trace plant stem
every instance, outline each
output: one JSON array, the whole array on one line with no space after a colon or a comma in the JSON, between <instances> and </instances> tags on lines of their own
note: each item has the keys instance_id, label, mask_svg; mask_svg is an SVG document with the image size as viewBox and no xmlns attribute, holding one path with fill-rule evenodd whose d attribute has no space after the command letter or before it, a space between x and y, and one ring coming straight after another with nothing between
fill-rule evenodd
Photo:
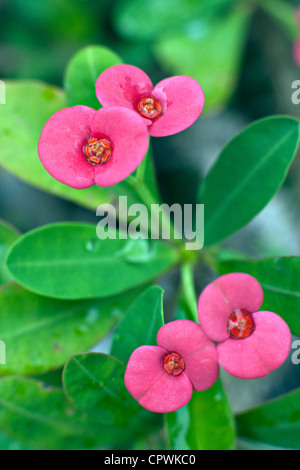
<instances>
[{"instance_id":1,"label":"plant stem","mask_svg":"<svg viewBox=\"0 0 300 470\"><path fill-rule=\"evenodd\" d=\"M144 183L146 167L147 165L147 159L150 157L149 152L149 150L147 154L139 166L136 172L136 184L140 184Z\"/></svg>"},{"instance_id":2,"label":"plant stem","mask_svg":"<svg viewBox=\"0 0 300 470\"><path fill-rule=\"evenodd\" d=\"M182 263L181 270L181 276L183 289L183 293L191 315L194 321L198 322L197 303L197 297L195 289L193 271L194 264L190 262Z\"/></svg>"},{"instance_id":3,"label":"plant stem","mask_svg":"<svg viewBox=\"0 0 300 470\"><path fill-rule=\"evenodd\" d=\"M176 229L172 223L169 216L162 210L160 209L160 205L153 195L149 190L146 184L142 181L141 175L138 181L138 175L134 178L131 177L128 181L138 194L140 198L151 211L151 220L154 216L155 227L158 227L158 232L156 232L155 236L159 238L160 217L162 222L162 232L170 235L171 240L177 243L182 243L182 236ZM141 172L142 175L142 169Z\"/></svg>"}]
</instances>

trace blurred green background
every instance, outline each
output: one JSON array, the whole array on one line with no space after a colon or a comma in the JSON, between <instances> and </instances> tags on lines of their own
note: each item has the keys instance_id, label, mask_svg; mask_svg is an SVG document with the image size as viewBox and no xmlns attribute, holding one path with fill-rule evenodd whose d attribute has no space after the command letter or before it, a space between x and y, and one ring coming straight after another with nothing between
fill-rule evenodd
<instances>
[{"instance_id":1,"label":"blurred green background","mask_svg":"<svg viewBox=\"0 0 300 470\"><path fill-rule=\"evenodd\" d=\"M74 54L83 47L91 44L108 46L126 62L143 68L155 83L168 76L181 74L193 76L205 90L206 106L200 119L190 128L179 135L151 140L158 181L164 202L195 203L198 184L211 166L224 144L253 120L273 114L288 114L300 118L300 107L293 104L291 100L293 81L299 79L300 71L293 58L293 42L297 33L293 20L293 10L300 2L295 0L164 0L0 0L0 79L5 81L13 79L36 79L62 87L66 66ZM274 255L300 255L300 219L299 215L300 197L300 161L297 157L284 186L268 207L247 226L226 243L227 247L241 250L255 257ZM0 217L16 226L22 232L55 221L85 220L97 223L96 214L76 205L45 193L26 184L0 168ZM223 377L237 410L300 385L299 367L288 364L284 370L258 382L246 383ZM170 310L174 304L178 276L176 272L161 282L166 288L166 303ZM199 271L199 291L210 278ZM11 158L23 149L16 142L12 142Z\"/></svg>"}]
</instances>

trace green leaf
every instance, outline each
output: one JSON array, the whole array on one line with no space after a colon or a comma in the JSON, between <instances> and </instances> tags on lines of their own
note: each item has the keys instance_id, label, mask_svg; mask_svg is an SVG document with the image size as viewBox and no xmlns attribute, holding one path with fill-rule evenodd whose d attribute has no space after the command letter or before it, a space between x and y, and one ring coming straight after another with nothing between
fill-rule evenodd
<instances>
[{"instance_id":1,"label":"green leaf","mask_svg":"<svg viewBox=\"0 0 300 470\"><path fill-rule=\"evenodd\" d=\"M272 311L282 316L289 326L294 335L300 336L300 288L299 284L300 270L300 257L278 257L274 258L270 258L253 261L241 260L237 260L227 261L219 264L218 270L222 274L233 272L242 272L247 273L255 277L260 283L264 292L264 301L261 309Z\"/></svg>"},{"instance_id":2,"label":"green leaf","mask_svg":"<svg viewBox=\"0 0 300 470\"><path fill-rule=\"evenodd\" d=\"M237 428L239 436L243 439L251 439L252 443L256 442L258 447L263 443L287 449L300 449L300 413L299 409L300 393L300 389L296 390L279 398L278 398L237 416Z\"/></svg>"},{"instance_id":3,"label":"green leaf","mask_svg":"<svg viewBox=\"0 0 300 470\"><path fill-rule=\"evenodd\" d=\"M177 34L172 38L160 41L155 49L156 55L162 67L175 75L187 75L197 80L203 89L205 96L205 104L204 111L210 110L224 106L231 97L238 79L240 65L244 48L249 18L248 9L239 9L238 11L201 27L195 25L192 29L196 33L186 34Z\"/></svg>"},{"instance_id":4,"label":"green leaf","mask_svg":"<svg viewBox=\"0 0 300 470\"><path fill-rule=\"evenodd\" d=\"M65 96L61 90L52 86L36 81L16 81L14 82L6 82L6 105L0 107L0 165L8 171L27 183L57 196L70 200L90 209L94 209L100 204L110 202L112 197L106 188L94 187L80 191L69 187L55 180L45 169L41 163L37 151L37 146L42 129L47 120L57 111L66 107ZM18 150L12 158L12 142L17 143Z\"/></svg>"},{"instance_id":5,"label":"green leaf","mask_svg":"<svg viewBox=\"0 0 300 470\"><path fill-rule=\"evenodd\" d=\"M67 398L80 410L92 419L100 423L105 426L112 426L115 428L125 428L127 435L135 434L137 436L153 431L153 427L159 420L158 416L144 410L138 404L131 396L126 389L124 383L125 365L120 361L114 357L103 354L92 353L72 357L67 363L64 370L63 379L64 387Z\"/></svg>"},{"instance_id":6,"label":"green leaf","mask_svg":"<svg viewBox=\"0 0 300 470\"><path fill-rule=\"evenodd\" d=\"M18 440L30 446L44 450L79 450L98 449L109 445L111 447L127 439L115 429L96 425L73 408L67 401L62 390L50 387L44 388L42 383L30 379L14 378L5 378L0 381L0 428L14 439Z\"/></svg>"},{"instance_id":7,"label":"green leaf","mask_svg":"<svg viewBox=\"0 0 300 470\"><path fill-rule=\"evenodd\" d=\"M121 360L122 362L127 363L129 358L134 350L140 346L145 345L157 345L156 338L158 331L164 322L163 315L163 290L157 286L152 286L140 295L131 306L123 319L116 329L112 346L111 354Z\"/></svg>"},{"instance_id":8,"label":"green leaf","mask_svg":"<svg viewBox=\"0 0 300 470\"><path fill-rule=\"evenodd\" d=\"M17 282L34 292L51 297L69 299L100 298L112 296L138 286L145 284L161 275L175 264L178 256L174 249L162 242L142 239L113 239L99 240L96 235L96 227L90 224L68 223L50 225L30 232L19 239L12 247L8 254L7 267Z\"/></svg>"},{"instance_id":9,"label":"green leaf","mask_svg":"<svg viewBox=\"0 0 300 470\"><path fill-rule=\"evenodd\" d=\"M0 450L26 450L32 450L25 445L24 445L18 441L9 437L9 436L2 431L0 429Z\"/></svg>"},{"instance_id":10,"label":"green leaf","mask_svg":"<svg viewBox=\"0 0 300 470\"><path fill-rule=\"evenodd\" d=\"M71 355L87 350L104 338L120 319L139 291L130 292L122 295L101 300L63 301L43 297L30 293L15 285L9 285L0 290L0 340L4 341L6 348L6 365L0 365L0 375L16 374L33 375L42 373L62 366Z\"/></svg>"},{"instance_id":11,"label":"green leaf","mask_svg":"<svg viewBox=\"0 0 300 470\"><path fill-rule=\"evenodd\" d=\"M175 412L166 414L166 423L168 436L171 450L233 450L235 443L235 430L233 417L229 401L224 391L220 381L218 381L213 387L206 391L202 392L194 392L191 400L185 407Z\"/></svg>"},{"instance_id":12,"label":"green leaf","mask_svg":"<svg viewBox=\"0 0 300 470\"><path fill-rule=\"evenodd\" d=\"M283 0L272 0L272 2L267 2L264 0L256 0L256 3L260 5L264 10L274 18L285 31L292 40L296 39L299 33L295 16L296 16L296 11L295 6Z\"/></svg>"},{"instance_id":13,"label":"green leaf","mask_svg":"<svg viewBox=\"0 0 300 470\"><path fill-rule=\"evenodd\" d=\"M81 0L77 1L69 0L59 1L61 0L46 0L37 4L35 0L11 0L9 7L13 16L20 24L25 26L25 30L31 33L33 37L31 46L35 45L44 51L47 44L50 50L56 49L63 49L65 54L73 45L84 41L95 32L95 36L99 38L103 28L103 18L96 15L97 10L91 2L87 7L86 0ZM16 27L14 23L9 25L9 29ZM51 41L50 45L48 41Z\"/></svg>"},{"instance_id":14,"label":"green leaf","mask_svg":"<svg viewBox=\"0 0 300 470\"><path fill-rule=\"evenodd\" d=\"M8 249L13 242L18 238L20 234L12 227L3 221L0 220L0 286L11 280L11 278L4 265L4 260L6 256Z\"/></svg>"},{"instance_id":15,"label":"green leaf","mask_svg":"<svg viewBox=\"0 0 300 470\"><path fill-rule=\"evenodd\" d=\"M277 116L260 120L249 126L228 144L221 153L217 161L200 187L198 202L205 205L205 245L215 244L225 239L245 225L265 207L283 183L297 150L299 141L299 121L293 118Z\"/></svg>"},{"instance_id":16,"label":"green leaf","mask_svg":"<svg viewBox=\"0 0 300 470\"><path fill-rule=\"evenodd\" d=\"M88 46L78 52L71 60L66 70L65 81L65 86L67 97L68 106L81 105L85 105L98 110L101 106L95 94L95 84L100 74L109 67L122 63L122 60L115 53L104 47L100 46Z\"/></svg>"},{"instance_id":17,"label":"green leaf","mask_svg":"<svg viewBox=\"0 0 300 470\"><path fill-rule=\"evenodd\" d=\"M114 21L116 29L126 38L137 41L146 40L156 40L166 36L177 34L185 31L190 32L197 30L202 31L211 17L215 17L228 9L234 0L200 0L164 0L163 4L160 0L153 0L150 2L142 2L139 0L124 0L116 3L114 15Z\"/></svg>"}]
</instances>

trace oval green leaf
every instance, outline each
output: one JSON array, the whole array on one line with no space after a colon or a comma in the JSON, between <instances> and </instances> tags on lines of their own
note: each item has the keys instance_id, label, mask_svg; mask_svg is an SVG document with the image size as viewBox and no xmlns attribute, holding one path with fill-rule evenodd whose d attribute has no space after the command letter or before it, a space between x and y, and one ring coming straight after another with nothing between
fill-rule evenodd
<instances>
[{"instance_id":1,"label":"oval green leaf","mask_svg":"<svg viewBox=\"0 0 300 470\"><path fill-rule=\"evenodd\" d=\"M158 416L144 410L131 396L126 389L124 382L125 366L122 362L115 358L104 354L95 353L73 356L66 364L63 375L63 382L66 395L69 400L80 410L92 419L106 426L111 426L117 428L125 428L128 437L129 434L137 436L151 432L160 420Z\"/></svg>"},{"instance_id":2,"label":"oval green leaf","mask_svg":"<svg viewBox=\"0 0 300 470\"><path fill-rule=\"evenodd\" d=\"M8 285L0 290L0 340L5 343L6 351L6 365L0 365L0 375L16 374L31 375L40 374L64 365L67 359L72 355L89 349L106 336L121 318L128 307L132 302L139 291L130 292L113 298L76 301L64 301L47 298L30 293L18 286Z\"/></svg>"},{"instance_id":3,"label":"oval green leaf","mask_svg":"<svg viewBox=\"0 0 300 470\"><path fill-rule=\"evenodd\" d=\"M225 239L245 225L267 205L283 183L298 148L299 140L299 121L293 118L277 116L260 120L249 126L226 146L206 178L201 184L198 196L198 202L205 205L205 245L213 245Z\"/></svg>"},{"instance_id":4,"label":"oval green leaf","mask_svg":"<svg viewBox=\"0 0 300 470\"><path fill-rule=\"evenodd\" d=\"M175 75L188 75L195 79L202 86L205 96L205 103L204 112L209 110L222 108L232 96L238 79L248 26L249 16L248 9L241 8L236 12L230 14L223 18L207 22L201 17L192 21L186 32L160 41L155 48L156 55L162 67Z\"/></svg>"},{"instance_id":5,"label":"oval green leaf","mask_svg":"<svg viewBox=\"0 0 300 470\"><path fill-rule=\"evenodd\" d=\"M156 339L158 331L164 323L163 314L163 290L157 286L151 286L137 298L128 310L125 316L115 330L112 347L111 354L121 360L122 362L126 363L134 350L140 346L145 345L157 345Z\"/></svg>"},{"instance_id":6,"label":"oval green leaf","mask_svg":"<svg viewBox=\"0 0 300 470\"><path fill-rule=\"evenodd\" d=\"M71 223L69 224L53 224L30 232L19 239L12 247L8 254L6 264L12 276L22 285L33 292L52 297L67 299L102 298L112 296L147 283L156 278L172 267L177 261L177 252L170 246L164 243L149 240L113 239L99 240L96 235L96 227L89 224ZM141 251L141 258L137 255Z\"/></svg>"},{"instance_id":7,"label":"oval green leaf","mask_svg":"<svg viewBox=\"0 0 300 470\"><path fill-rule=\"evenodd\" d=\"M262 443L286 449L290 449L299 450L300 446L300 413L299 409L300 395L300 389L296 390L279 398L278 398L237 416L237 428L239 436L243 439L249 439L256 448L261 448Z\"/></svg>"},{"instance_id":8,"label":"oval green leaf","mask_svg":"<svg viewBox=\"0 0 300 470\"><path fill-rule=\"evenodd\" d=\"M20 378L5 378L0 381L0 428L14 439L37 449L46 450L95 450L108 446L113 447L125 441L127 436L115 429L96 425L90 420L79 413L66 399L63 391L52 387L44 387L42 383L33 380Z\"/></svg>"},{"instance_id":9,"label":"oval green leaf","mask_svg":"<svg viewBox=\"0 0 300 470\"><path fill-rule=\"evenodd\" d=\"M235 446L235 426L230 404L219 380L213 387L206 391L202 392L194 392L191 400L185 407L175 412L166 414L166 427L171 450L233 450Z\"/></svg>"},{"instance_id":10,"label":"oval green leaf","mask_svg":"<svg viewBox=\"0 0 300 470\"><path fill-rule=\"evenodd\" d=\"M107 48L100 46L88 46L78 52L71 60L67 67L65 77L65 87L67 95L67 100L68 106L81 105L85 105L98 110L101 106L95 94L95 86L97 79L102 72L108 68L115 65L121 64L122 60L113 52Z\"/></svg>"}]
</instances>

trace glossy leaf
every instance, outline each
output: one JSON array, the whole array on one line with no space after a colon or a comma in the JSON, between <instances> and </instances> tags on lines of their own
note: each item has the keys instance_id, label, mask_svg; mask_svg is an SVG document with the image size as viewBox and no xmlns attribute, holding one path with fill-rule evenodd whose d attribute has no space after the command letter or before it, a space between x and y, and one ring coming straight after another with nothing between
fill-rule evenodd
<instances>
[{"instance_id":1,"label":"glossy leaf","mask_svg":"<svg viewBox=\"0 0 300 470\"><path fill-rule=\"evenodd\" d=\"M287 449L300 449L300 413L299 409L300 393L300 389L299 389L262 405L247 412L237 415L237 427L239 436L243 439L250 439L253 445L257 448L261 447L261 443Z\"/></svg>"},{"instance_id":2,"label":"glossy leaf","mask_svg":"<svg viewBox=\"0 0 300 470\"><path fill-rule=\"evenodd\" d=\"M300 271L300 257L277 257L275 258L269 258L255 261L239 260L227 261L219 264L219 270L220 274L232 272L242 272L250 274L256 278L262 286L264 293L264 300L262 309L272 311L282 316L289 326L293 334L300 336L300 287L299 283Z\"/></svg>"},{"instance_id":3,"label":"glossy leaf","mask_svg":"<svg viewBox=\"0 0 300 470\"><path fill-rule=\"evenodd\" d=\"M15 229L4 222L0 220L0 286L11 280L11 278L4 265L4 260L6 256L8 249L13 242L18 238L20 234Z\"/></svg>"},{"instance_id":4,"label":"glossy leaf","mask_svg":"<svg viewBox=\"0 0 300 470\"><path fill-rule=\"evenodd\" d=\"M7 434L0 430L0 450L4 450L8 451L8 450L12 451L19 450L33 450L28 447L15 439L10 438Z\"/></svg>"},{"instance_id":5,"label":"glossy leaf","mask_svg":"<svg viewBox=\"0 0 300 470\"><path fill-rule=\"evenodd\" d=\"M163 315L163 290L157 286L152 286L140 295L131 306L123 319L115 331L111 354L121 360L122 362L127 363L130 356L135 349L143 345L157 345L156 338L158 330L164 324Z\"/></svg>"},{"instance_id":6,"label":"glossy leaf","mask_svg":"<svg viewBox=\"0 0 300 470\"><path fill-rule=\"evenodd\" d=\"M233 450L235 443L235 430L233 417L229 401L223 389L220 380L210 389L203 392L194 392L191 400L185 407L175 412L166 414L166 424L170 447L171 450Z\"/></svg>"},{"instance_id":7,"label":"glossy leaf","mask_svg":"<svg viewBox=\"0 0 300 470\"><path fill-rule=\"evenodd\" d=\"M156 55L162 67L175 75L187 75L197 80L203 89L205 96L205 103L204 112L213 109L223 107L232 96L238 77L240 64L245 43L249 17L248 10L241 9L223 18L206 24L201 24L201 17L192 23L189 31L184 34L177 34L173 37L160 41L155 49Z\"/></svg>"},{"instance_id":8,"label":"glossy leaf","mask_svg":"<svg viewBox=\"0 0 300 470\"><path fill-rule=\"evenodd\" d=\"M98 449L108 445L112 446L127 439L114 429L96 425L74 409L66 399L62 390L49 387L44 388L42 383L33 380L20 378L5 378L0 381L0 428L13 438L35 448L46 450L79 450Z\"/></svg>"},{"instance_id":9,"label":"glossy leaf","mask_svg":"<svg viewBox=\"0 0 300 470\"><path fill-rule=\"evenodd\" d=\"M37 145L43 126L52 115L59 110L66 107L65 96L61 90L52 86L35 81L16 81L14 82L6 82L6 105L0 107L0 165L8 171L27 183L60 197L70 200L86 207L94 209L100 204L110 202L112 197L105 188L94 187L80 191L70 188L55 180L43 167L37 154ZM15 152L12 159L12 142L18 142L19 151Z\"/></svg>"},{"instance_id":10,"label":"glossy leaf","mask_svg":"<svg viewBox=\"0 0 300 470\"><path fill-rule=\"evenodd\" d=\"M151 424L157 423L157 416L145 411L131 396L126 389L124 383L125 365L120 361L114 357L103 354L89 353L89 354L73 356L67 363L64 370L63 379L64 387L66 395L71 402L80 410L94 420L106 426L112 426L116 428L125 428L127 435L133 434L138 435L150 433Z\"/></svg>"},{"instance_id":11,"label":"glossy leaf","mask_svg":"<svg viewBox=\"0 0 300 470\"><path fill-rule=\"evenodd\" d=\"M65 87L67 95L67 100L68 106L81 105L85 105L97 109L101 108L101 105L98 100L95 93L95 85L98 77L103 71L112 66L122 63L122 60L115 53L104 47L100 46L88 46L78 52L71 60L67 68L65 78Z\"/></svg>"},{"instance_id":12,"label":"glossy leaf","mask_svg":"<svg viewBox=\"0 0 300 470\"><path fill-rule=\"evenodd\" d=\"M0 290L0 340L4 341L6 348L6 365L0 365L0 375L16 374L33 375L42 373L62 366L71 355L88 350L104 337L120 319L139 291L130 292L122 295L100 300L64 301L42 297L31 293L15 285L9 285Z\"/></svg>"},{"instance_id":13,"label":"glossy leaf","mask_svg":"<svg viewBox=\"0 0 300 470\"><path fill-rule=\"evenodd\" d=\"M112 296L138 286L145 284L159 276L172 267L177 262L177 254L170 246L160 242L156 242L143 239L134 240L130 239L126 240L114 239L99 240L96 235L96 227L90 224L68 223L50 225L30 232L19 239L9 252L7 260L7 267L17 282L30 290L47 296L67 299L100 298Z\"/></svg>"},{"instance_id":14,"label":"glossy leaf","mask_svg":"<svg viewBox=\"0 0 300 470\"><path fill-rule=\"evenodd\" d=\"M245 225L267 205L283 183L297 150L299 141L299 122L293 118L277 116L260 120L249 126L228 144L221 153L217 161L200 187L198 202L205 205L205 245L211 245L217 243L225 239Z\"/></svg>"}]
</instances>

